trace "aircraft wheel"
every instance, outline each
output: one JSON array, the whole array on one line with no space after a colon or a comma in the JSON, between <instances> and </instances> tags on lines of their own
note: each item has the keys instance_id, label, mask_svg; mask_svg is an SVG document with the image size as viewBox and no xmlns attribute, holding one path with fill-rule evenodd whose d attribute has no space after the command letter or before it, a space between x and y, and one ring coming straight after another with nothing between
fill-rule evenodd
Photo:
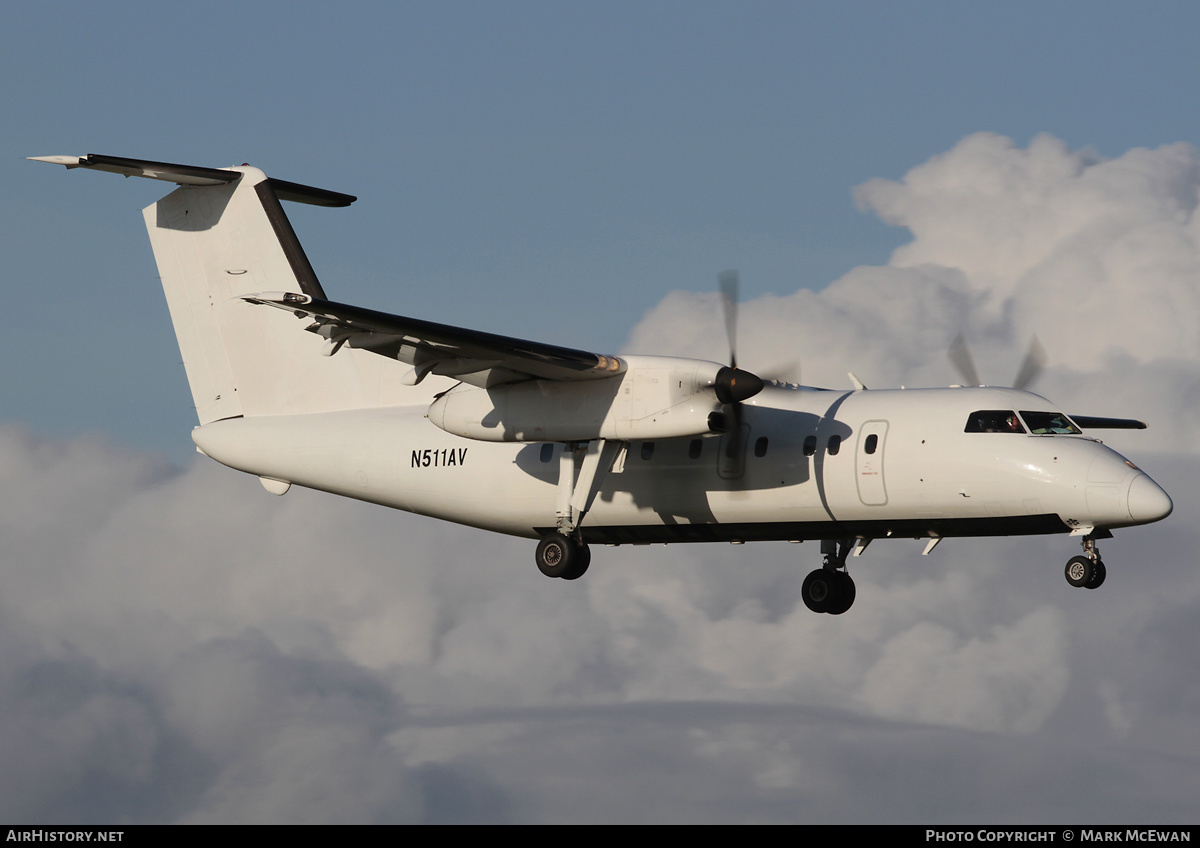
<instances>
[{"instance_id":1,"label":"aircraft wheel","mask_svg":"<svg viewBox=\"0 0 1200 848\"><path fill-rule=\"evenodd\" d=\"M1087 589L1095 589L1102 585L1106 577L1106 568L1102 560L1097 559L1093 564L1093 574L1086 584Z\"/></svg>"},{"instance_id":2,"label":"aircraft wheel","mask_svg":"<svg viewBox=\"0 0 1200 848\"><path fill-rule=\"evenodd\" d=\"M829 611L830 604L836 596L838 588L836 573L830 570L822 568L813 571L806 577L802 585L802 597L805 604L811 611L818 613L824 613Z\"/></svg>"},{"instance_id":3,"label":"aircraft wheel","mask_svg":"<svg viewBox=\"0 0 1200 848\"><path fill-rule=\"evenodd\" d=\"M535 557L538 568L544 575L554 578L562 577L574 568L579 559L578 548L571 539L560 533L553 533L543 538L539 543L536 550Z\"/></svg>"},{"instance_id":4,"label":"aircraft wheel","mask_svg":"<svg viewBox=\"0 0 1200 848\"><path fill-rule=\"evenodd\" d=\"M845 613L853 604L856 596L856 588L853 580L848 573L839 571L832 574L836 577L837 589L836 595L829 602L826 610L829 614L838 615Z\"/></svg>"},{"instance_id":5,"label":"aircraft wheel","mask_svg":"<svg viewBox=\"0 0 1200 848\"><path fill-rule=\"evenodd\" d=\"M562 580L574 580L582 577L589 567L591 560L591 556L590 547L585 543L581 543L576 546L576 559L574 565L566 571L560 575Z\"/></svg>"},{"instance_id":6,"label":"aircraft wheel","mask_svg":"<svg viewBox=\"0 0 1200 848\"><path fill-rule=\"evenodd\" d=\"M1096 571L1092 560L1085 556L1076 556L1069 560L1065 569L1065 575L1069 584L1075 587L1086 587L1094 578Z\"/></svg>"}]
</instances>

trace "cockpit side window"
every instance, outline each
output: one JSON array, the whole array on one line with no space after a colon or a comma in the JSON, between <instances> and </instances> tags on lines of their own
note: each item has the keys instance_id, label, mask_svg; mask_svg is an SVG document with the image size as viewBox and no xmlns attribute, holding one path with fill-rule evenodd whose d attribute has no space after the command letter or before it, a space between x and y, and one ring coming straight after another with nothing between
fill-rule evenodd
<instances>
[{"instance_id":1,"label":"cockpit side window","mask_svg":"<svg viewBox=\"0 0 1200 848\"><path fill-rule=\"evenodd\" d=\"M980 410L970 414L964 432L997 433L1022 433L1026 432L1015 412L1011 410Z\"/></svg>"},{"instance_id":2,"label":"cockpit side window","mask_svg":"<svg viewBox=\"0 0 1200 848\"><path fill-rule=\"evenodd\" d=\"M1022 410L1020 414L1028 426L1031 433L1039 435L1062 434L1081 434L1081 432L1064 414L1056 412L1028 411Z\"/></svg>"}]
</instances>

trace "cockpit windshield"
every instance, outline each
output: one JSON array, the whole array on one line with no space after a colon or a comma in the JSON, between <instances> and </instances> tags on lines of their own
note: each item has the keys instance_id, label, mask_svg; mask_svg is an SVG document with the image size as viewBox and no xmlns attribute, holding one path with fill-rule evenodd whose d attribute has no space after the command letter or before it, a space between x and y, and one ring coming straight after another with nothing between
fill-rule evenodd
<instances>
[{"instance_id":1,"label":"cockpit windshield","mask_svg":"<svg viewBox=\"0 0 1200 848\"><path fill-rule=\"evenodd\" d=\"M1072 423L1066 415L1056 412L1030 411L1021 410L1020 414L1028 426L1030 433L1039 435L1062 434L1081 434L1080 430Z\"/></svg>"},{"instance_id":2,"label":"cockpit windshield","mask_svg":"<svg viewBox=\"0 0 1200 848\"><path fill-rule=\"evenodd\" d=\"M971 413L969 417L964 432L999 433L1025 433L1025 430L1015 412L1011 410L982 410Z\"/></svg>"},{"instance_id":3,"label":"cockpit windshield","mask_svg":"<svg viewBox=\"0 0 1200 848\"><path fill-rule=\"evenodd\" d=\"M1057 412L1021 410L1019 418L1014 410L979 410L970 414L963 432L990 433L1028 433L1036 435L1077 435L1082 433L1065 414Z\"/></svg>"}]
</instances>

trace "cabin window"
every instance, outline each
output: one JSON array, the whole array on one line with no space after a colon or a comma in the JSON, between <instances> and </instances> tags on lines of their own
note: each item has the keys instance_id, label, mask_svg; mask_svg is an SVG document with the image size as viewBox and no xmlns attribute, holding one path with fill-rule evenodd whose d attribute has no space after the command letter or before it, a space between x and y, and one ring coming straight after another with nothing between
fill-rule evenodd
<instances>
[{"instance_id":1,"label":"cabin window","mask_svg":"<svg viewBox=\"0 0 1200 848\"><path fill-rule=\"evenodd\" d=\"M554 447L553 443L546 443L541 446L540 453L540 462L547 463L552 459Z\"/></svg>"},{"instance_id":2,"label":"cabin window","mask_svg":"<svg viewBox=\"0 0 1200 848\"><path fill-rule=\"evenodd\" d=\"M805 456L812 456L815 454L817 445L817 437L814 435L809 435L804 439L803 450Z\"/></svg>"},{"instance_id":3,"label":"cabin window","mask_svg":"<svg viewBox=\"0 0 1200 848\"><path fill-rule=\"evenodd\" d=\"M1022 410L1020 414L1028 426L1031 433L1040 435L1055 434L1081 434L1080 430L1062 413L1028 411Z\"/></svg>"},{"instance_id":4,"label":"cabin window","mask_svg":"<svg viewBox=\"0 0 1200 848\"><path fill-rule=\"evenodd\" d=\"M980 410L970 414L964 432L991 433L1024 433L1025 430L1015 412L1011 410Z\"/></svg>"},{"instance_id":5,"label":"cabin window","mask_svg":"<svg viewBox=\"0 0 1200 848\"><path fill-rule=\"evenodd\" d=\"M697 459L701 456L703 445L703 440L699 438L694 438L689 444L688 453L689 459Z\"/></svg>"},{"instance_id":6,"label":"cabin window","mask_svg":"<svg viewBox=\"0 0 1200 848\"><path fill-rule=\"evenodd\" d=\"M768 445L768 438L764 436L757 438L755 443L754 452L755 456L760 458L766 455Z\"/></svg>"},{"instance_id":7,"label":"cabin window","mask_svg":"<svg viewBox=\"0 0 1200 848\"><path fill-rule=\"evenodd\" d=\"M827 452L830 456L839 454L840 446L842 438L840 435L834 435L829 438L827 448Z\"/></svg>"},{"instance_id":8,"label":"cabin window","mask_svg":"<svg viewBox=\"0 0 1200 848\"><path fill-rule=\"evenodd\" d=\"M864 452L867 454L873 454L876 452L878 445L878 434L871 434L864 440Z\"/></svg>"},{"instance_id":9,"label":"cabin window","mask_svg":"<svg viewBox=\"0 0 1200 848\"><path fill-rule=\"evenodd\" d=\"M652 441L642 442L641 451L641 458L644 460L649 460L653 457L655 443Z\"/></svg>"}]
</instances>

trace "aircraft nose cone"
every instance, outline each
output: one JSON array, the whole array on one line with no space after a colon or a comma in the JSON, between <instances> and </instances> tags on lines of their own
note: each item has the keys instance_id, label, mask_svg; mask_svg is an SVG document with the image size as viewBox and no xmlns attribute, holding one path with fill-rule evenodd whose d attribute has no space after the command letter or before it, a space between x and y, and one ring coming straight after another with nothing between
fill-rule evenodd
<instances>
[{"instance_id":1,"label":"aircraft nose cone","mask_svg":"<svg viewBox=\"0 0 1200 848\"><path fill-rule=\"evenodd\" d=\"M1140 523L1148 523L1160 520L1168 516L1173 511L1173 503L1168 494L1149 477L1143 474L1133 480L1129 489L1128 502L1129 513L1134 520Z\"/></svg>"}]
</instances>

